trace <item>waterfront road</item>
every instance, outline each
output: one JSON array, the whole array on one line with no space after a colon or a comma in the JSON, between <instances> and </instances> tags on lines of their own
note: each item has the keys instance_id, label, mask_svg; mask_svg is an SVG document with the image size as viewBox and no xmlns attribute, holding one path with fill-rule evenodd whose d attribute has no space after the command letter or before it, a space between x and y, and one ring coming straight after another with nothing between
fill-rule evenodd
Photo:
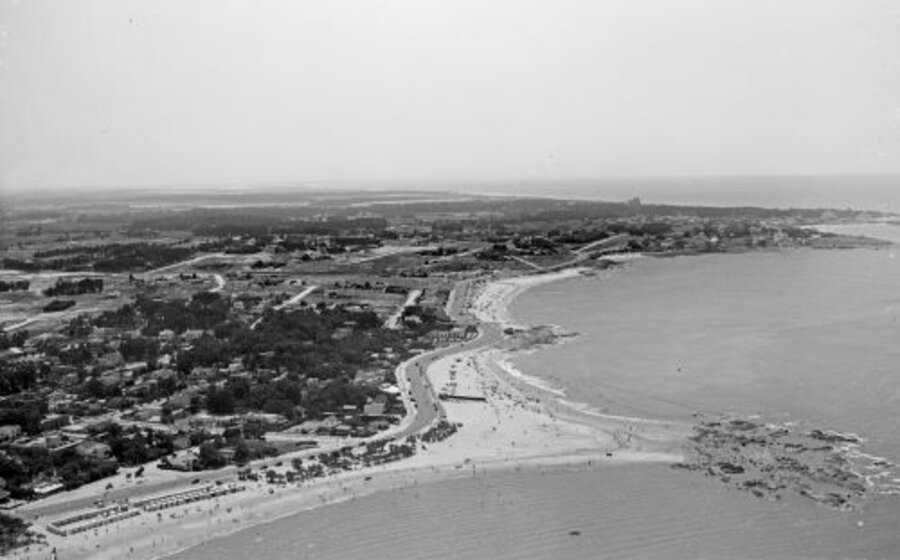
<instances>
[{"instance_id":1,"label":"waterfront road","mask_svg":"<svg viewBox=\"0 0 900 560\"><path fill-rule=\"evenodd\" d=\"M415 415L409 423L392 436L395 440L426 430L437 418L445 418L445 413L434 388L429 383L426 373L429 366L436 361L451 355L475 350L493 345L503 337L499 326L494 324L479 324L479 336L469 341L423 353L405 362L398 370L398 374L403 376L403 380L398 380L400 387L407 392L407 397L415 403ZM218 470L189 473L174 473L172 478L112 489L101 496L108 501L124 500L189 488L194 483L198 484L236 479L237 467L230 466ZM16 511L19 515L32 520L42 516L55 516L68 512L91 508L98 495L94 494L62 501L51 500L47 503L33 502ZM465 317L465 303L471 296L470 291L472 280L466 280L457 285L453 300L448 307L451 317L459 321ZM377 435L372 439L381 439Z\"/></svg>"},{"instance_id":2,"label":"waterfront road","mask_svg":"<svg viewBox=\"0 0 900 560\"><path fill-rule=\"evenodd\" d=\"M500 340L502 336L500 328L496 325L488 324L479 326L479 336L474 339L453 346L441 348L424 353L409 360L400 368L400 374L405 376L407 392L415 407L415 415L412 421L394 436L398 439L421 432L426 429L437 419L445 419L446 415L438 397L436 388L432 387L426 375L428 367L435 362L450 355L471 351L490 346Z\"/></svg>"}]
</instances>

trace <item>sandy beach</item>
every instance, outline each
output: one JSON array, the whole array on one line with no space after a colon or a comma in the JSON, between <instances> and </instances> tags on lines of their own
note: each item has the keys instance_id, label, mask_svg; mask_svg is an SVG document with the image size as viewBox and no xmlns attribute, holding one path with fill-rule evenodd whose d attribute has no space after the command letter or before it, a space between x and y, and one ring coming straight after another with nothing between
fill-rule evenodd
<instances>
[{"instance_id":1,"label":"sandy beach","mask_svg":"<svg viewBox=\"0 0 900 560\"><path fill-rule=\"evenodd\" d=\"M505 327L522 326L515 324L509 314L509 306L516 297L527 290L540 285L577 277L581 274L583 269L572 268L550 273L514 277L497 280L485 284L478 295L473 300L469 309L470 314L483 323L493 323Z\"/></svg>"},{"instance_id":2,"label":"sandy beach","mask_svg":"<svg viewBox=\"0 0 900 560\"><path fill-rule=\"evenodd\" d=\"M160 558L239 530L328 504L357 499L370 494L463 477L476 473L536 466L570 466L633 462L668 463L679 461L679 442L685 428L661 422L610 416L583 411L564 400L563 395L516 372L509 361L509 352L490 344L443 355L426 367L427 381L434 391L447 397L440 402L447 420L457 425L459 430L447 439L434 443L418 442L416 453L410 458L376 467L360 468L304 483L270 484L264 481L246 481L242 492L135 517L81 534L65 537L47 534L48 546L19 551L11 557L23 559L51 558L51 548L56 548L60 559ZM534 286L579 275L579 270L567 270L556 273L505 279L484 284L466 303L467 311L482 323L482 339L496 339L499 329L512 325L507 309L513 298ZM290 456L266 461L271 470L283 473L290 469ZM219 480L235 481L234 470L220 473ZM211 480L217 473L202 473L204 480ZM49 517L37 521L38 528L53 519ZM75 495L58 495L53 500L62 501ZM397 373L410 375L402 366ZM493 338L484 335L493 328Z\"/></svg>"}]
</instances>

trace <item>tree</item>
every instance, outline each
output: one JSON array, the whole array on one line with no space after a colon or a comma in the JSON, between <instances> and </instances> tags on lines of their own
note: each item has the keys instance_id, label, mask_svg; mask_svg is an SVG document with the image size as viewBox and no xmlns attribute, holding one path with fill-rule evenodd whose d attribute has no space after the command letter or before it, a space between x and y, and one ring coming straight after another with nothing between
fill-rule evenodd
<instances>
[{"instance_id":1,"label":"tree","mask_svg":"<svg viewBox=\"0 0 900 560\"><path fill-rule=\"evenodd\" d=\"M24 521L18 518L4 513L0 513L0 554L5 554L15 548L22 545L27 541L29 525Z\"/></svg>"},{"instance_id":2,"label":"tree","mask_svg":"<svg viewBox=\"0 0 900 560\"><path fill-rule=\"evenodd\" d=\"M198 395L194 395L190 397L189 411L191 415L196 414L201 410L202 404L202 398Z\"/></svg>"},{"instance_id":3,"label":"tree","mask_svg":"<svg viewBox=\"0 0 900 560\"><path fill-rule=\"evenodd\" d=\"M221 389L212 388L207 397L207 408L210 413L219 415L232 414L235 408L235 400L234 395L230 387L227 386Z\"/></svg>"},{"instance_id":4,"label":"tree","mask_svg":"<svg viewBox=\"0 0 900 560\"><path fill-rule=\"evenodd\" d=\"M250 461L253 457L250 449L247 443L242 439L237 443L235 451L234 459L237 464L245 464Z\"/></svg>"},{"instance_id":5,"label":"tree","mask_svg":"<svg viewBox=\"0 0 900 560\"><path fill-rule=\"evenodd\" d=\"M216 469L224 466L228 463L216 447L211 443L207 442L202 444L199 449L199 458L202 468L207 469Z\"/></svg>"}]
</instances>

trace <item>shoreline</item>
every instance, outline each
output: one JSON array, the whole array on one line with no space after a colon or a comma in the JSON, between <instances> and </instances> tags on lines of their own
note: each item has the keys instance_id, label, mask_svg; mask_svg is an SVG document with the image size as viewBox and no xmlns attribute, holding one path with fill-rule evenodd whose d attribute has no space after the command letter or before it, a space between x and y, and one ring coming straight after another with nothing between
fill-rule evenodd
<instances>
[{"instance_id":1,"label":"shoreline","mask_svg":"<svg viewBox=\"0 0 900 560\"><path fill-rule=\"evenodd\" d=\"M450 422L460 425L456 434L437 443L419 443L413 457L375 467L352 469L301 485L248 482L245 492L176 508L151 516L143 514L106 528L66 538L49 535L47 556L35 556L35 552L17 551L11 558L50 558L49 547L55 547L63 558L108 558L153 559L169 557L240 531L316 508L385 491L459 478L479 472L510 471L524 468L635 463L675 463L681 460L680 442L685 430L669 422L603 415L584 410L562 398L566 395L531 382L508 361L513 353L525 350L504 350L501 331L513 325L508 309L515 298L534 286L581 276L582 268L546 274L512 277L487 282L464 305L466 313L478 320L481 343L474 348L443 348L441 356L427 364L424 377L431 391L476 398L481 400L435 400ZM280 473L290 468L290 457L280 457L266 462L288 465L269 469ZM410 369L404 369L404 382L409 384Z\"/></svg>"},{"instance_id":2,"label":"shoreline","mask_svg":"<svg viewBox=\"0 0 900 560\"><path fill-rule=\"evenodd\" d=\"M581 276L584 270L590 270L585 267L577 267L550 273L510 277L491 281L485 285L470 306L469 313L481 323L492 323L497 324L504 328L530 328L526 325L519 325L515 323L509 313L509 309L513 301L520 295L532 288L542 285Z\"/></svg>"}]
</instances>

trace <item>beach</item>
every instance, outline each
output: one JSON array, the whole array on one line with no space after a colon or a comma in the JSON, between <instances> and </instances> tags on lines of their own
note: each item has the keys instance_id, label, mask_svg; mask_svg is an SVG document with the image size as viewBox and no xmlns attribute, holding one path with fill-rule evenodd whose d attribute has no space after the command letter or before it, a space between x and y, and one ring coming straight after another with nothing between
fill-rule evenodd
<instances>
[{"instance_id":1,"label":"beach","mask_svg":"<svg viewBox=\"0 0 900 560\"><path fill-rule=\"evenodd\" d=\"M776 502L757 499L724 486L717 480L669 468L682 459L692 411L704 406L679 396L692 394L684 376L653 378L654 359L662 349L671 352L689 342L705 345L720 363L732 364L706 342L676 329L690 317L714 323L726 320L681 295L671 309L652 297L662 287L694 293L698 276L728 282L736 297L746 297L734 279L753 269L766 276L788 263L837 271L838 253L799 253L674 260L646 259L621 271L588 276L576 271L483 281L472 289L463 311L479 320L483 338L424 362L428 385L439 395L443 418L459 427L449 439L419 444L413 457L385 465L350 471L300 485L248 482L244 493L173 509L153 518L143 515L89 535L50 540L68 558L111 558L238 559L257 549L272 558L543 558L548 557L695 558L698 554L722 558L884 558L899 545L897 501L891 496L875 497L855 513L835 512L792 494ZM637 349L636 329L648 330L648 319L654 329L668 329L669 347ZM873 262L892 267L887 254L847 253L850 272ZM831 293L823 291L791 319L807 326ZM888 425L880 429L861 416L859 433L875 436L871 444L880 451ZM744 393L745 408L736 408L741 395L730 397L723 408L752 415L761 409ZM577 337L534 336L531 325L552 325L551 332L571 329ZM788 419L817 421L815 402L802 401L809 418L777 416ZM857 277L834 276L838 293ZM872 328L884 326L884 308L876 302L873 313L881 309ZM558 310L565 308L587 311L562 320ZM691 315L663 317L690 303ZM752 381L733 376L728 381L741 389ZM829 420L821 427L848 429L855 427ZM803 384L817 370L797 371ZM859 322L837 308L835 317ZM399 370L401 377L415 375L411 367ZM723 398L706 388L705 398ZM729 263L748 268L729 272ZM660 307L656 315L640 305ZM785 332L803 334L786 323ZM743 328L739 336L758 336ZM705 360L698 348L690 356ZM747 290L759 284L749 277ZM672 398L654 396L662 389ZM720 406L710 399L707 410ZM857 398L871 399L867 390Z\"/></svg>"},{"instance_id":2,"label":"beach","mask_svg":"<svg viewBox=\"0 0 900 560\"><path fill-rule=\"evenodd\" d=\"M469 311L476 318L483 323L491 323L506 327L516 326L509 313L509 306L515 298L531 288L557 281L578 277L582 272L578 269L573 268L551 273L528 275L495 280L484 285L480 293L473 301Z\"/></svg>"},{"instance_id":3,"label":"beach","mask_svg":"<svg viewBox=\"0 0 900 560\"><path fill-rule=\"evenodd\" d=\"M440 402L446 419L459 428L449 439L431 443L420 442L413 457L375 467L357 469L301 484L272 484L260 481L242 483L242 492L172 508L152 515L146 513L88 532L68 537L48 536L48 547L39 552L18 551L14 558L43 558L55 546L59 558L157 558L209 543L220 537L305 511L378 493L490 473L549 468L594 468L602 464L668 464L680 460L677 443L685 431L671 424L585 414L563 402L556 393L513 368L510 358L519 348L512 352L494 341L500 339L499 330L511 326L507 308L515 297L536 286L581 275L577 269L557 273L504 279L481 285L464 305L467 313L481 321L483 339L491 342L472 349L470 345L457 352L441 351L441 357L427 364L427 385L448 397ZM284 473L290 469L290 456L267 461L269 470ZM234 481L234 473L225 473L218 479ZM411 365L397 371L410 376ZM51 500L65 502L67 495L58 495ZM401 380L401 387L408 387L408 379ZM87 488L78 493L88 495L92 491ZM215 473L203 473L205 481ZM46 523L52 515L38 521Z\"/></svg>"}]
</instances>

